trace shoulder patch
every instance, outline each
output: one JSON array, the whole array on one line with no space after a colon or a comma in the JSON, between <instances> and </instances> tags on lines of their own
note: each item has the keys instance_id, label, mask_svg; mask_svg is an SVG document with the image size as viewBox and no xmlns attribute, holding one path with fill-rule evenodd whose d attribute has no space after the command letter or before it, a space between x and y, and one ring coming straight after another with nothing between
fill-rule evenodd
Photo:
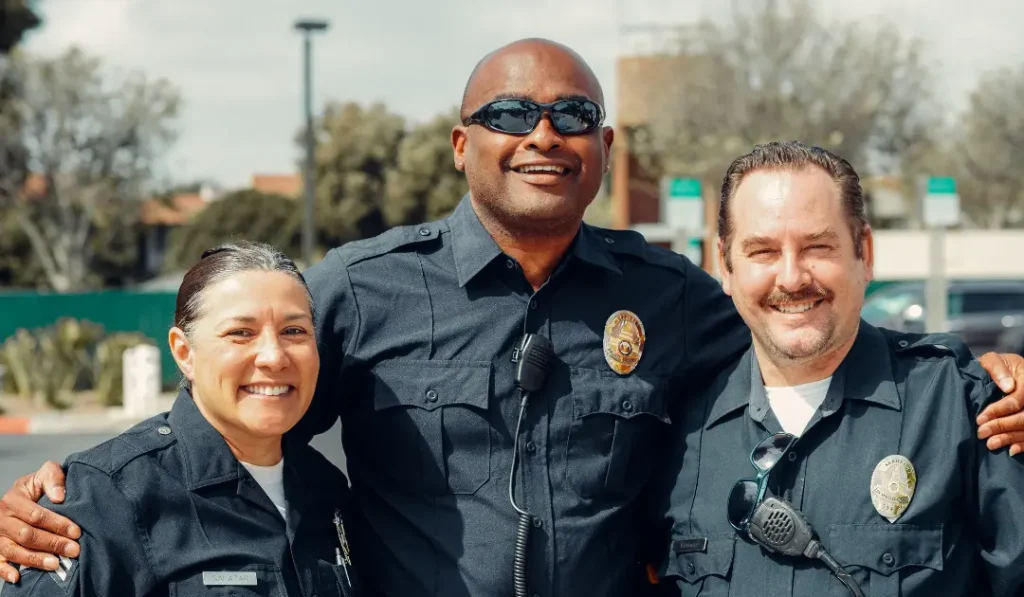
<instances>
[{"instance_id":1,"label":"shoulder patch","mask_svg":"<svg viewBox=\"0 0 1024 597\"><path fill-rule=\"evenodd\" d=\"M392 252L402 247L433 241L439 238L442 232L447 230L447 224L444 220L416 225L394 227L374 237L350 242L332 250L343 260L346 265L351 265L364 260Z\"/></svg>"},{"instance_id":2,"label":"shoulder patch","mask_svg":"<svg viewBox=\"0 0 1024 597\"><path fill-rule=\"evenodd\" d=\"M613 253L632 256L652 265L676 271L685 275L688 271L689 260L684 256L669 249L649 243L641 233L633 230L619 230L594 227L594 231L598 236L614 241L607 244L608 250Z\"/></svg>"}]
</instances>

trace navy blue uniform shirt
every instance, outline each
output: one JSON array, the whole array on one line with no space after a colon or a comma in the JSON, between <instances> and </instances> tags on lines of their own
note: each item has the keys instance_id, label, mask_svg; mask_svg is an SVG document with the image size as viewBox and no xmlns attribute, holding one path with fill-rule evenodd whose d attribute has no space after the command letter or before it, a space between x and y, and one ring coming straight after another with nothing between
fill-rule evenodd
<instances>
[{"instance_id":1,"label":"navy blue uniform shirt","mask_svg":"<svg viewBox=\"0 0 1024 597\"><path fill-rule=\"evenodd\" d=\"M825 548L853 577L868 597L1014 597L1024 592L1024 459L990 451L976 436L975 415L1002 394L960 339L947 335L910 335L875 329L863 321L854 346L832 378L824 403L790 452L770 475L770 489L803 511ZM765 554L760 547L737 535L728 522L726 503L735 481L755 476L749 453L758 443L781 428L768 403L753 350L722 375L702 395L693 398L678 427L672 466L677 474L667 510L671 533L665 545L669 554L666 571L686 596L847 596L851 594L820 562ZM876 511L872 501L872 476L877 464L893 455L909 459L917 476L908 508L893 523Z\"/></svg>"},{"instance_id":2,"label":"navy blue uniform shirt","mask_svg":"<svg viewBox=\"0 0 1024 597\"><path fill-rule=\"evenodd\" d=\"M75 521L82 530L80 557L74 559L62 558L59 572L23 568L18 585L0 585L0 597L73 597L231 595L241 597L362 597L358 578L349 564L335 565L335 549L340 543L333 520L336 512L344 525L354 519L345 476L311 446L286 444L284 455L284 489L289 522L232 453L221 435L208 423L187 393L180 393L170 412L161 414L96 447L68 457L66 464L66 499L56 506L43 499L44 506ZM359 546L348 536L352 563L358 560Z\"/></svg>"},{"instance_id":3,"label":"navy blue uniform shirt","mask_svg":"<svg viewBox=\"0 0 1024 597\"><path fill-rule=\"evenodd\" d=\"M637 578L635 508L641 490L662 459L654 441L671 423L670 411L707 375L739 357L750 336L718 282L679 254L648 244L637 232L600 229L584 224L563 261L545 284L534 293L517 262L501 252L465 197L449 218L427 224L392 229L375 238L345 244L305 272L317 308L321 363L317 396L302 426L305 437L328 430L340 416L351 486L368 525L357 539L367 563L365 579L392 597L506 597L513 594L513 556L517 514L508 501L508 484L519 402L511 359L525 332L543 334L551 340L557 359L544 387L531 398L523 426L517 484L518 503L533 516L527 568L528 592L541 597L631 595ZM642 355L634 371L620 376L604 361L604 327L610 316L621 309L633 312L647 331Z\"/></svg>"}]
</instances>

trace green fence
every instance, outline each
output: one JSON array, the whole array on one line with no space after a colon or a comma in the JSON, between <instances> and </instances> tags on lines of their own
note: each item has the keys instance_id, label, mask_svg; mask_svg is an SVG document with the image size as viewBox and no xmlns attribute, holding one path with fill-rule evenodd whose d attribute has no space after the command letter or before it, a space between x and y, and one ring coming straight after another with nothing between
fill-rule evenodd
<instances>
[{"instance_id":1,"label":"green fence","mask_svg":"<svg viewBox=\"0 0 1024 597\"><path fill-rule=\"evenodd\" d=\"M13 335L18 328L35 328L46 327L65 317L86 320L103 326L105 332L139 332L151 339L161 350L161 368L165 386L173 386L179 378L178 369L170 354L167 344L167 334L172 324L176 295L172 292L103 291L88 293L64 294L44 294L33 292L20 292L0 293L0 342Z\"/></svg>"}]
</instances>

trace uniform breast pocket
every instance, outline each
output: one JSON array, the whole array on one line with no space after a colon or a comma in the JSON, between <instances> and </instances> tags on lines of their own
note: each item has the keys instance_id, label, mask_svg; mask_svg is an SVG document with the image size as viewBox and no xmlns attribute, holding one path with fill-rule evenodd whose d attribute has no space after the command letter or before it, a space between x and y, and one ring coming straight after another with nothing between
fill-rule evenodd
<instances>
[{"instance_id":1,"label":"uniform breast pocket","mask_svg":"<svg viewBox=\"0 0 1024 597\"><path fill-rule=\"evenodd\" d=\"M180 581L169 583L169 597L287 597L287 593L280 570L277 566L252 564L237 568L224 568L212 566L207 570L195 572Z\"/></svg>"},{"instance_id":2,"label":"uniform breast pocket","mask_svg":"<svg viewBox=\"0 0 1024 597\"><path fill-rule=\"evenodd\" d=\"M646 376L619 376L612 373L578 368L571 371L572 385L573 417L568 435L566 459L566 477L568 485L583 498L624 499L640 490L652 467L654 439L671 422L666 414L663 378Z\"/></svg>"},{"instance_id":3,"label":"uniform breast pocket","mask_svg":"<svg viewBox=\"0 0 1024 597\"><path fill-rule=\"evenodd\" d=\"M682 581L677 583L682 597L728 597L730 586L729 582L734 555L736 537L735 533L724 535L715 535L708 537L673 537L667 572L673 579L677 578Z\"/></svg>"},{"instance_id":4,"label":"uniform breast pocket","mask_svg":"<svg viewBox=\"0 0 1024 597\"><path fill-rule=\"evenodd\" d=\"M353 569L342 565L335 565L322 561L318 561L317 597L359 597L362 593Z\"/></svg>"},{"instance_id":5,"label":"uniform breast pocket","mask_svg":"<svg viewBox=\"0 0 1024 597\"><path fill-rule=\"evenodd\" d=\"M489 362L395 360L385 362L374 368L374 408L369 419L368 437L372 448L367 454L374 462L370 474L386 476L404 488L429 495L474 494L490 477L491 436L488 415L492 367Z\"/></svg>"},{"instance_id":6,"label":"uniform breast pocket","mask_svg":"<svg viewBox=\"0 0 1024 597\"><path fill-rule=\"evenodd\" d=\"M941 524L928 526L894 524L890 525L863 524L859 525L834 525L829 528L828 551L851 575L865 594L874 597L901 597L901 588L916 575L934 574L943 570L943 528ZM847 597L851 593L837 579L830 583L829 595Z\"/></svg>"}]
</instances>

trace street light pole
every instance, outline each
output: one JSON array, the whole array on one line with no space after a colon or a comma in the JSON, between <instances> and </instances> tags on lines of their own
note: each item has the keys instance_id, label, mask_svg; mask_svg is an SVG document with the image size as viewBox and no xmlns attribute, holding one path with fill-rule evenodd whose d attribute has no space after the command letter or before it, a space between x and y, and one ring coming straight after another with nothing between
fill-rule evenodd
<instances>
[{"instance_id":1,"label":"street light pole","mask_svg":"<svg viewBox=\"0 0 1024 597\"><path fill-rule=\"evenodd\" d=\"M312 97L311 38L313 32L327 30L328 22L320 20L304 19L295 22L295 29L301 31L304 37L304 93L305 115L305 153L304 176L304 217L302 231L302 258L307 269L312 265L314 245L314 163L315 141L313 128Z\"/></svg>"}]
</instances>

